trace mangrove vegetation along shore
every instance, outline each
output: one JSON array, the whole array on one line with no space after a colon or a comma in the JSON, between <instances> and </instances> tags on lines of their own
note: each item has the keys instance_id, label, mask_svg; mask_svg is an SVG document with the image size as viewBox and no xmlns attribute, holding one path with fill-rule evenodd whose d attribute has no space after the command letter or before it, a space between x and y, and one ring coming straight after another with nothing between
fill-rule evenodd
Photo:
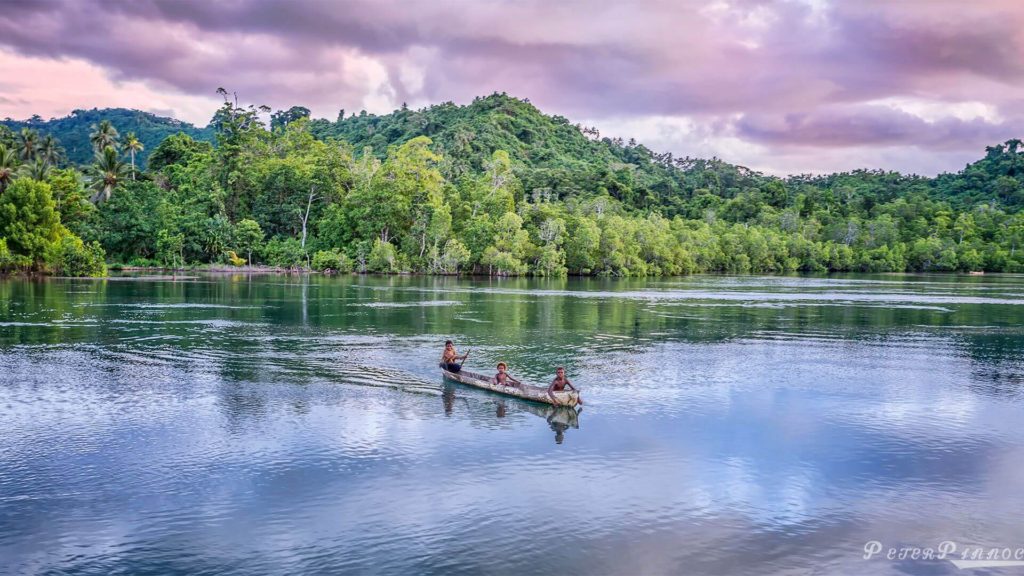
<instances>
[{"instance_id":1,"label":"mangrove vegetation along shore","mask_svg":"<svg viewBox=\"0 0 1024 576\"><path fill-rule=\"evenodd\" d=\"M133 266L246 265L361 272L562 276L568 274L627 276L670 275L707 272L760 273L847 271L1024 271L1024 214L1024 152L1018 139L986 148L984 157L957 173L930 178L867 170L823 176L770 177L715 159L675 158L542 113L528 102L497 93L464 106L446 103L415 111L405 107L385 116L340 113L336 121L311 120L305 107L274 112L269 127L260 118L266 108L240 106L223 91L225 102L210 122L213 143L177 131L149 149L139 137L102 120L89 127L93 162L78 166L67 160L56 132L40 120L13 131L0 125L0 269L79 275L103 275L107 260ZM161 119L146 115L147 131ZM62 119L65 130L80 128Z\"/></svg>"}]
</instances>

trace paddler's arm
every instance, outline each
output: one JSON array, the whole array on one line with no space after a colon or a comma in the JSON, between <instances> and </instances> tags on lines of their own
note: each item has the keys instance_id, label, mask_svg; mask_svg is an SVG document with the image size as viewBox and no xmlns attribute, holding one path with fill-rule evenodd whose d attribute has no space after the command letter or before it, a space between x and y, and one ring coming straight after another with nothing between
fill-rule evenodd
<instances>
[{"instance_id":1,"label":"paddler's arm","mask_svg":"<svg viewBox=\"0 0 1024 576\"><path fill-rule=\"evenodd\" d=\"M574 391L578 392L579 394L579 390L574 387L568 379L566 379L566 385ZM583 405L583 401L581 397L577 393L577 403L581 406Z\"/></svg>"}]
</instances>

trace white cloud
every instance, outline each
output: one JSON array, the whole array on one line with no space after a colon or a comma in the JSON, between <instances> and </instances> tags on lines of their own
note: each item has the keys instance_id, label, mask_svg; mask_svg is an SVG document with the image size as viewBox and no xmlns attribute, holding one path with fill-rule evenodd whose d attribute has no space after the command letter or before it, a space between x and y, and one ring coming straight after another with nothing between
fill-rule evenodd
<instances>
[{"instance_id":1,"label":"white cloud","mask_svg":"<svg viewBox=\"0 0 1024 576\"><path fill-rule=\"evenodd\" d=\"M654 115L629 117L597 118L582 121L583 126L596 126L604 137L634 138L655 152L671 152L677 157L687 156L705 158L716 156L728 162L745 166L753 170L776 176L796 174L819 174L860 169L881 169L929 175L958 170L968 163L978 159L983 153L982 149L947 150L943 151L925 150L911 146L881 146L875 145L836 147L807 146L803 147L764 145L745 140L735 134L733 123L740 119L739 115L708 118ZM993 112L990 107L982 108L968 103L963 106L950 108L950 115L959 114L956 118L969 119ZM919 106L920 115L932 111L926 107Z\"/></svg>"},{"instance_id":2,"label":"white cloud","mask_svg":"<svg viewBox=\"0 0 1024 576\"><path fill-rule=\"evenodd\" d=\"M966 121L980 119L993 124L1001 123L1005 120L1000 114L998 108L992 104L978 101L949 102L910 97L892 97L864 103L870 105L881 105L900 111L912 114L931 124L942 119L953 118Z\"/></svg>"}]
</instances>

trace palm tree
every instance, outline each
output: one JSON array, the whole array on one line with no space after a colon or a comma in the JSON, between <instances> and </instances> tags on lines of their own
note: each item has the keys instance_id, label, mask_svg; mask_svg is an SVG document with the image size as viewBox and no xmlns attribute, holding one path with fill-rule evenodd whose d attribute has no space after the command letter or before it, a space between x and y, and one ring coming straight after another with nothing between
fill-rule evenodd
<instances>
[{"instance_id":1,"label":"palm tree","mask_svg":"<svg viewBox=\"0 0 1024 576\"><path fill-rule=\"evenodd\" d=\"M38 155L51 166L55 166L60 162L64 155L64 150L59 141L51 135L46 135L42 140L38 148Z\"/></svg>"},{"instance_id":2,"label":"palm tree","mask_svg":"<svg viewBox=\"0 0 1024 576\"><path fill-rule=\"evenodd\" d=\"M45 181L49 175L50 169L51 168L50 164L41 157L37 157L33 162L24 164L20 167L19 174L37 181Z\"/></svg>"},{"instance_id":3,"label":"palm tree","mask_svg":"<svg viewBox=\"0 0 1024 576\"><path fill-rule=\"evenodd\" d=\"M19 163L15 150L10 150L0 143L0 192L6 189L15 176Z\"/></svg>"},{"instance_id":4,"label":"palm tree","mask_svg":"<svg viewBox=\"0 0 1024 576\"><path fill-rule=\"evenodd\" d=\"M124 139L124 144L130 155L131 161L131 166L132 180L135 180L135 153L144 150L144 145L137 138L134 132L128 132Z\"/></svg>"},{"instance_id":5,"label":"palm tree","mask_svg":"<svg viewBox=\"0 0 1024 576\"><path fill-rule=\"evenodd\" d=\"M39 142L39 136L36 131L28 128L22 128L17 137L17 148L20 159L27 162L35 157Z\"/></svg>"},{"instance_id":6,"label":"palm tree","mask_svg":"<svg viewBox=\"0 0 1024 576\"><path fill-rule=\"evenodd\" d=\"M93 131L90 135L90 141L97 152L102 152L108 147L116 149L118 143L117 140L119 136L117 129L111 124L109 120L103 120L97 125L93 125Z\"/></svg>"},{"instance_id":7,"label":"palm tree","mask_svg":"<svg viewBox=\"0 0 1024 576\"><path fill-rule=\"evenodd\" d=\"M91 201L96 204L109 200L113 191L124 178L127 171L127 165L121 160L113 147L107 145L102 151L98 151L95 156L94 164L87 169L91 180L90 186L94 191Z\"/></svg>"}]
</instances>

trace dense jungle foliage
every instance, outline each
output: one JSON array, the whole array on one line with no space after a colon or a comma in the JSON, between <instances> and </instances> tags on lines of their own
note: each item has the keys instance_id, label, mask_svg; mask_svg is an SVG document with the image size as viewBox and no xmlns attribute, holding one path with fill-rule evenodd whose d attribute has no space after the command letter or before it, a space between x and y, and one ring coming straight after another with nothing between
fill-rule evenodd
<instances>
[{"instance_id":1,"label":"dense jungle foliage","mask_svg":"<svg viewBox=\"0 0 1024 576\"><path fill-rule=\"evenodd\" d=\"M60 155L61 143L29 128L0 133L0 267L88 274L100 273L103 259L135 265L254 264L342 271L563 275L567 274L662 275L703 272L760 273L847 271L1024 271L1020 244L1024 239L1024 152L1018 139L986 148L984 157L960 172L929 178L866 170L822 176L769 177L723 161L658 154L637 143L601 137L597 130L543 114L527 101L496 93L465 106L446 103L415 111L405 107L385 116L340 113L337 121L313 120L302 106L272 113L269 127L260 118L265 109L239 106L228 98L211 121L212 143L179 131L153 145L105 120L90 126L91 163L76 165ZM145 170L138 158L149 153Z\"/></svg>"}]
</instances>

